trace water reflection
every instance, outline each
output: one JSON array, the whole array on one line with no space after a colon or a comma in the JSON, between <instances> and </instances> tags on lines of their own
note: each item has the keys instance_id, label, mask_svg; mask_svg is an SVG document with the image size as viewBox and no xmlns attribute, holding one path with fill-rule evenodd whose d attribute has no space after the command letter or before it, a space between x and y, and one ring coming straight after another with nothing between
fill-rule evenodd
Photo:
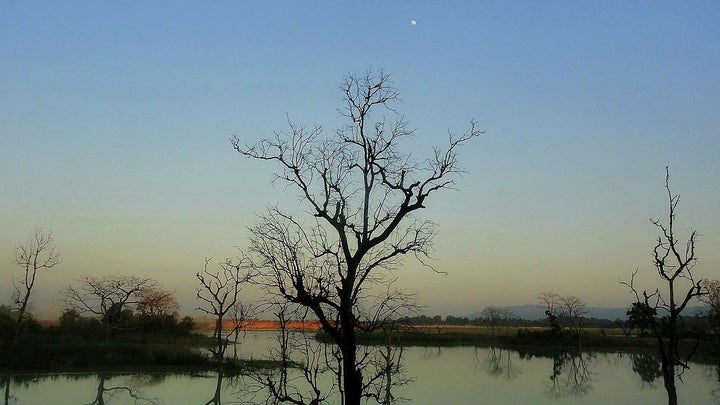
<instances>
[{"instance_id":1,"label":"water reflection","mask_svg":"<svg viewBox=\"0 0 720 405\"><path fill-rule=\"evenodd\" d=\"M657 356L649 354L631 354L632 364L632 370L640 376L642 382L652 385L658 378L662 377L661 363Z\"/></svg>"},{"instance_id":2,"label":"water reflection","mask_svg":"<svg viewBox=\"0 0 720 405\"><path fill-rule=\"evenodd\" d=\"M554 397L567 397L565 396L580 397L585 395L592 389L593 373L591 369L596 357L594 353L579 352L568 352L558 353L553 356L553 364L552 373L550 376L551 385L550 392Z\"/></svg>"},{"instance_id":3,"label":"water reflection","mask_svg":"<svg viewBox=\"0 0 720 405\"><path fill-rule=\"evenodd\" d=\"M11 378L8 376L4 376L0 377L0 383L3 387L3 391L4 395L3 396L5 405L8 405L11 398L10 393L10 386Z\"/></svg>"},{"instance_id":4,"label":"water reflection","mask_svg":"<svg viewBox=\"0 0 720 405\"><path fill-rule=\"evenodd\" d=\"M518 353L521 359L530 359L534 357L544 357L552 359L552 366L549 377L549 383L547 389L548 394L553 398L582 397L586 395L592 390L592 386L594 374L593 370L597 363L597 354L592 352L584 352L581 350L565 351L551 350L532 348L519 349Z\"/></svg>"},{"instance_id":5,"label":"water reflection","mask_svg":"<svg viewBox=\"0 0 720 405\"><path fill-rule=\"evenodd\" d=\"M146 397L138 390L129 386L106 386L106 383L109 378L104 374L100 374L95 399L87 405L106 405L106 400L109 401L117 396L132 399L135 404L159 404L160 402L155 398ZM125 398L122 402L128 402Z\"/></svg>"},{"instance_id":6,"label":"water reflection","mask_svg":"<svg viewBox=\"0 0 720 405\"><path fill-rule=\"evenodd\" d=\"M512 380L517 378L522 373L521 369L514 365L513 360L513 354L517 352L507 349L494 347L490 347L482 350L486 352L486 356L482 362L484 371L490 376L495 377L502 377L508 380ZM479 347L474 348L476 360L480 363Z\"/></svg>"},{"instance_id":7,"label":"water reflection","mask_svg":"<svg viewBox=\"0 0 720 405\"><path fill-rule=\"evenodd\" d=\"M361 348L361 354L367 357L368 392L374 396L365 403L392 404L406 398L409 403L427 404L442 403L466 404L485 403L580 404L585 403L660 403L666 400L656 359L647 354L609 354L572 351L552 351L529 348L522 349L459 347L406 347L380 346L372 348ZM267 378L271 378L278 390L294 396L300 391L305 403L339 403L337 389L330 393L337 384L336 375L326 365L336 361L331 347L320 344L309 335L310 362L303 361L303 365L317 364L308 368L291 363L286 370L272 369L254 373L263 376L266 385L261 385L249 375L219 375L215 371L196 374L135 374L14 376L0 375L0 404L26 404L44 403L67 404L119 404L190 403L197 404L264 403L273 404L281 402L268 392ZM684 403L711 403L720 401L720 367L716 364L696 365L685 374L680 394ZM267 347L276 347L277 334L249 335L242 348L242 357L267 358ZM289 362L306 356L303 340L289 343L292 351ZM307 369L313 379L314 368L318 370L316 384L322 395L317 397L305 374Z\"/></svg>"}]
</instances>

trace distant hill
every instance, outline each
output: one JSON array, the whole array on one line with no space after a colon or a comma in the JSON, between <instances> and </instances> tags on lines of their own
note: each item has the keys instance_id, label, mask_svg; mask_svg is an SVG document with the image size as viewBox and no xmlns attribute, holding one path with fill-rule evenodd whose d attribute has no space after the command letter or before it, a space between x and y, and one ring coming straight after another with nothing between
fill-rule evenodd
<instances>
[{"instance_id":1,"label":"distant hill","mask_svg":"<svg viewBox=\"0 0 720 405\"><path fill-rule=\"evenodd\" d=\"M528 304L523 305L498 307L510 311L516 316L522 319L531 320L540 320L546 317L544 313L545 308L538 305ZM586 318L594 318L612 320L619 319L623 320L627 319L626 313L629 307L615 308L593 307L587 307ZM683 315L695 315L704 312L704 307L692 307L685 310ZM477 312L464 316L471 320L482 317L482 312Z\"/></svg>"}]
</instances>

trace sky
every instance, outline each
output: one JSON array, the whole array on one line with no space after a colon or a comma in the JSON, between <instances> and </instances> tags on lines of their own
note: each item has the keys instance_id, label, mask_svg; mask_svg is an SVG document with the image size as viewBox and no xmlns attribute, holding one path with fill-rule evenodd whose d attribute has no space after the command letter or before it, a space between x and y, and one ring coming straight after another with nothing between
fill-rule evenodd
<instances>
[{"instance_id":1,"label":"sky","mask_svg":"<svg viewBox=\"0 0 720 405\"><path fill-rule=\"evenodd\" d=\"M488 306L537 303L536 295L545 290L579 296L592 306L628 307L632 294L619 283L638 269L638 285L652 289L658 285L650 255L657 233L649 218L666 218L665 166L670 166L672 191L681 195L675 228L683 238L691 227L699 232L697 277L720 279L720 24L720 2L609 1L605 2L460 1L272 2L40 2L7 0L0 3L0 301L9 304L15 247L40 226L53 232L63 263L40 276L32 310L41 316L57 316L63 306L59 291L82 275L133 274L154 278L177 294L183 314L194 315L196 278L207 256L220 260L247 246L248 230L266 206L297 198L292 191L271 183L273 166L239 157L228 141L233 135L250 144L285 128L286 118L309 125L320 124L330 132L341 123L338 87L345 74L373 69L391 73L402 100L396 107L418 131L409 151L419 156L446 141L448 131L462 132L473 118L486 133L461 150L460 161L465 171L456 188L433 197L422 215L440 225L433 254L436 267L448 274L437 274L408 259L397 272L399 286L415 293L428 314L469 314Z\"/></svg>"}]
</instances>

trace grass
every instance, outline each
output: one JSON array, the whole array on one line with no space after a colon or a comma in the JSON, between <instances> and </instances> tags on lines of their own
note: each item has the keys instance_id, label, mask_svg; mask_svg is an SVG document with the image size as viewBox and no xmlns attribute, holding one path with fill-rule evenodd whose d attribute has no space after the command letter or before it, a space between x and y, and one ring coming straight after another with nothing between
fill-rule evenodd
<instances>
[{"instance_id":1,"label":"grass","mask_svg":"<svg viewBox=\"0 0 720 405\"><path fill-rule=\"evenodd\" d=\"M213 345L211 337L191 334L182 336L140 335L126 335L109 343L68 340L47 341L48 339L28 339L13 346L0 350L0 372L93 372L154 371L191 372L216 370L217 366L215 360L199 349ZM277 367L276 362L259 360L240 360L227 358L225 368L228 373L240 373L247 370Z\"/></svg>"}]
</instances>

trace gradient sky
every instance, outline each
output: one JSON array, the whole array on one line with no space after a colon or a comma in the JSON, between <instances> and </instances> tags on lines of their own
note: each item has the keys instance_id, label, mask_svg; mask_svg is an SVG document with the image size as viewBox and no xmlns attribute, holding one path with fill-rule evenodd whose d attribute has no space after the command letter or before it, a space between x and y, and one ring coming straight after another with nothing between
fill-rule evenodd
<instances>
[{"instance_id":1,"label":"gradient sky","mask_svg":"<svg viewBox=\"0 0 720 405\"><path fill-rule=\"evenodd\" d=\"M401 285L416 292L430 314L467 314L491 305L531 304L543 289L580 296L593 306L626 306L632 297L618 282L640 268L639 283L650 288L656 279L649 258L656 232L648 218L667 216L663 167L670 165L672 190L681 195L676 230L698 229L699 276L720 279L720 2L605 1L601 2L409 1L321 2L41 2L4 0L0 8L0 303L9 302L14 246L28 238L37 225L53 231L64 263L40 277L35 312L59 313L59 290L81 274L131 273L148 276L177 291L184 312L193 315L195 274L208 257L225 258L247 243L247 228L266 205L296 197L270 184L272 166L243 159L229 145L233 134L251 143L284 128L286 112L293 121L333 128L340 122L338 86L344 74L374 68L392 73L403 100L397 107L417 129L417 154L445 141L448 130L461 132L473 117L487 133L462 150L461 161L467 171L455 190L436 197L423 214L440 225L435 247L436 266L449 274L438 275L409 260L399 274Z\"/></svg>"}]
</instances>

